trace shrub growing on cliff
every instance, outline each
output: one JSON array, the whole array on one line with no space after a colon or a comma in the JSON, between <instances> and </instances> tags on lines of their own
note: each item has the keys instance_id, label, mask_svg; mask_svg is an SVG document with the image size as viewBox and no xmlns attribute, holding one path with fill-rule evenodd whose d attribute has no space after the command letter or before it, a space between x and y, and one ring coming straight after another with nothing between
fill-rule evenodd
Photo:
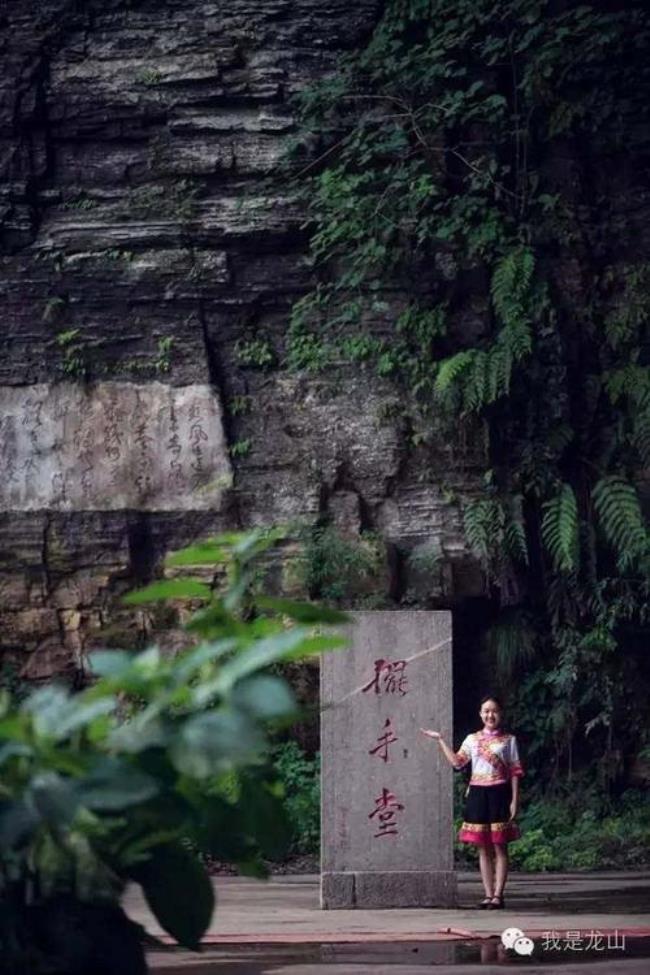
<instances>
[{"instance_id":1,"label":"shrub growing on cliff","mask_svg":"<svg viewBox=\"0 0 650 975\"><path fill-rule=\"evenodd\" d=\"M369 533L361 534L358 539L344 537L331 524L319 524L309 530L304 539L304 562L301 567L304 585L312 598L320 598L350 605L361 600L364 594L378 594L379 585L386 584L379 577L385 555L383 545L376 535Z\"/></svg>"},{"instance_id":2,"label":"shrub growing on cliff","mask_svg":"<svg viewBox=\"0 0 650 975\"><path fill-rule=\"evenodd\" d=\"M262 858L280 858L291 838L283 811L282 788L268 758L267 725L285 721L295 714L295 702L285 681L265 671L274 662L297 658L342 644L343 639L318 634L313 627L345 620L341 613L251 593L255 557L275 542L276 534L256 532L248 535L225 535L170 556L171 566L213 565L227 574L226 584L217 592L193 578L161 579L127 598L130 603L184 599L201 604L186 626L198 645L171 658L154 646L136 655L118 651L97 652L90 659L97 683L76 696L57 686L40 688L20 704L4 691L0 704L0 944L4 971L15 975L132 974L145 972L141 930L124 915L118 901L128 881L138 883L161 926L185 947L197 948L215 907L211 882L186 842L216 858L236 863L244 874L263 875Z\"/></svg>"}]
</instances>

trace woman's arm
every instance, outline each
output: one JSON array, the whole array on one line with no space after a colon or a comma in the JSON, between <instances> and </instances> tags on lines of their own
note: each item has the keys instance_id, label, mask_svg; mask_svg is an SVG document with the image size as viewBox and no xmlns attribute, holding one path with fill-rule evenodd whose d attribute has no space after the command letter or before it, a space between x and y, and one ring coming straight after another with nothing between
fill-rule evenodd
<instances>
[{"instance_id":1,"label":"woman's arm","mask_svg":"<svg viewBox=\"0 0 650 975\"><path fill-rule=\"evenodd\" d=\"M512 736L509 743L508 763L512 792L510 807L510 816L511 820L515 819L519 811L520 803L520 778L525 774L519 757L518 748L516 737Z\"/></svg>"},{"instance_id":2,"label":"woman's arm","mask_svg":"<svg viewBox=\"0 0 650 975\"><path fill-rule=\"evenodd\" d=\"M520 785L519 776L516 776L511 779L512 791L512 796L510 806L510 815L511 821L515 819L519 811L520 789Z\"/></svg>"},{"instance_id":3,"label":"woman's arm","mask_svg":"<svg viewBox=\"0 0 650 975\"><path fill-rule=\"evenodd\" d=\"M456 768L462 767L469 759L463 760L464 756L459 756L443 739L440 732L420 728L420 731L426 736L438 741L440 748L450 764Z\"/></svg>"}]
</instances>

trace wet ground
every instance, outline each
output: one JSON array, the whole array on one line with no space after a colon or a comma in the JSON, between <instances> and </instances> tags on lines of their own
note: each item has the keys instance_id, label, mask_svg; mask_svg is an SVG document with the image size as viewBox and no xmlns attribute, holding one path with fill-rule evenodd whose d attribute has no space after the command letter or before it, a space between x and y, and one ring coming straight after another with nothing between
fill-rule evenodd
<instances>
[{"instance_id":1,"label":"wet ground","mask_svg":"<svg viewBox=\"0 0 650 975\"><path fill-rule=\"evenodd\" d=\"M512 875L508 885L505 911L476 911L481 894L476 874L459 873L459 903L456 909L360 910L324 911L320 910L318 876L274 877L268 883L239 878L216 878L217 909L200 955L175 949L148 912L136 889L128 893L125 905L130 915L161 940L161 946L148 953L151 969L171 975L337 975L422 975L423 967L435 968L437 975L502 972L555 972L562 975L595 971L602 975L650 975L650 871L586 874ZM522 933L521 952L503 946L501 932L516 928Z\"/></svg>"},{"instance_id":2,"label":"wet ground","mask_svg":"<svg viewBox=\"0 0 650 975\"><path fill-rule=\"evenodd\" d=\"M555 949L537 941L530 956L520 956L513 950L508 951L498 938L475 941L412 943L336 944L300 946L233 946L207 950L206 957L180 958L178 952L154 953L150 958L151 967L168 975L298 975L376 975L423 975L423 968L436 969L436 974L470 972L476 975L492 971L529 972L541 971L559 973L579 970L581 975L596 970L603 975L616 972L638 975L650 972L650 938L618 938L618 946L587 950Z\"/></svg>"}]
</instances>

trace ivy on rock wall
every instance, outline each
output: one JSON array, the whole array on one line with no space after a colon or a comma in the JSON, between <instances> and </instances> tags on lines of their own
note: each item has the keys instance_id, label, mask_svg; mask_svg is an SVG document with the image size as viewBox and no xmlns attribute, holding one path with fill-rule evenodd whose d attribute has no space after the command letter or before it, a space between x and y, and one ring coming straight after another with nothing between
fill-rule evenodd
<instances>
[{"instance_id":1,"label":"ivy on rock wall","mask_svg":"<svg viewBox=\"0 0 650 975\"><path fill-rule=\"evenodd\" d=\"M585 3L524 0L390 0L366 49L345 58L336 74L302 94L295 166L310 212L313 290L294 307L288 338L288 361L297 369L323 370L341 362L361 362L399 385L423 437L466 429L485 444L484 491L464 504L466 538L484 570L499 612L486 640L510 696L513 722L528 739L532 762L552 766L558 780L571 776L574 762L589 764L609 783L622 772L624 757L647 741L650 536L645 508L644 473L650 460L650 370L649 366L650 244L646 228L650 202L644 169L650 143L650 16L643 3Z\"/></svg>"}]
</instances>

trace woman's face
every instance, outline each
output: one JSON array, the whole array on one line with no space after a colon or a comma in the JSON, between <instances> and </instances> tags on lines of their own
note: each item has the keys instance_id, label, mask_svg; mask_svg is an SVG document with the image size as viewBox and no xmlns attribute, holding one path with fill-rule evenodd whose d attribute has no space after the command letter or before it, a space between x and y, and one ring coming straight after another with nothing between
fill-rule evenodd
<instances>
[{"instance_id":1,"label":"woman's face","mask_svg":"<svg viewBox=\"0 0 650 975\"><path fill-rule=\"evenodd\" d=\"M501 711L497 703L493 700L490 699L485 702L482 705L479 713L485 727L489 729L494 730L499 727L501 719Z\"/></svg>"}]
</instances>

